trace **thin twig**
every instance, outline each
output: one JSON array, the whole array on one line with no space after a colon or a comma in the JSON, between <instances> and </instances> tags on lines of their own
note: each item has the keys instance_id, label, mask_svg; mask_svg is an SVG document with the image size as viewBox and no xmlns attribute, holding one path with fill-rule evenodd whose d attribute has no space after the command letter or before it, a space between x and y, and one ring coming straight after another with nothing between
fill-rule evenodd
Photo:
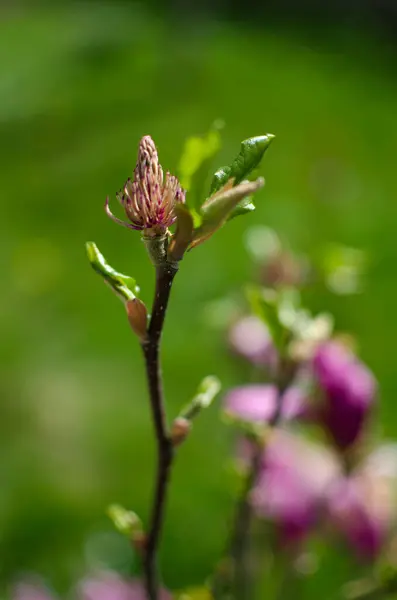
<instances>
[{"instance_id":1,"label":"thin twig","mask_svg":"<svg viewBox=\"0 0 397 600\"><path fill-rule=\"evenodd\" d=\"M145 583L148 600L158 600L159 584L157 568L157 555L164 517L164 512L170 473L174 453L172 443L168 434L165 410L160 359L160 342L173 279L177 271L176 267L166 263L156 267L156 286L151 318L148 328L147 337L142 344L142 349L144 354L151 408L157 444L157 469L156 482L144 558Z\"/></svg>"}]
</instances>

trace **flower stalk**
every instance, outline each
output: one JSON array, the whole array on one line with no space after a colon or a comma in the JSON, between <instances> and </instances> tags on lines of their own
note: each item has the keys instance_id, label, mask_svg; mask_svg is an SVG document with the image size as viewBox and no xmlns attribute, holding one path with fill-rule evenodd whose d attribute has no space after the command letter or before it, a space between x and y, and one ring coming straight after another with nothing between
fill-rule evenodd
<instances>
[{"instance_id":1,"label":"flower stalk","mask_svg":"<svg viewBox=\"0 0 397 600\"><path fill-rule=\"evenodd\" d=\"M172 284L178 269L173 265L164 262L156 267L156 285L152 313L145 340L141 342L142 351L144 356L150 403L157 446L157 467L156 482L147 537L144 565L146 592L149 600L157 600L159 584L157 562L158 547L163 525L165 507L172 463L174 456L174 446L168 431L164 399L160 357L160 343Z\"/></svg>"}]
</instances>

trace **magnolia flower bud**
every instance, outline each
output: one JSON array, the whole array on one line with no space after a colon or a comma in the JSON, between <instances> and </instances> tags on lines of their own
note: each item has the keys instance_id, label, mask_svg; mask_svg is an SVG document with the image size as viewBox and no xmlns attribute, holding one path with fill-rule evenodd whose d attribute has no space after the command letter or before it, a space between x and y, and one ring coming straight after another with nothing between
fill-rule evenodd
<instances>
[{"instance_id":1,"label":"magnolia flower bud","mask_svg":"<svg viewBox=\"0 0 397 600\"><path fill-rule=\"evenodd\" d=\"M358 438L362 432L367 417L376 395L376 383L372 373L346 348L337 342L328 342L318 348L313 361L314 374L322 392L323 405L320 410L320 419L339 448L344 450L350 447Z\"/></svg>"},{"instance_id":2,"label":"magnolia flower bud","mask_svg":"<svg viewBox=\"0 0 397 600\"><path fill-rule=\"evenodd\" d=\"M146 236L154 236L163 235L166 231L176 220L175 211L176 203L185 203L185 193L180 186L177 178L168 172L164 176L162 168L159 163L157 150L151 136L145 136L140 140L137 163L134 172L134 181L128 179L121 191L117 194L117 198L124 209L130 224L122 221L113 215L109 207L109 198L106 202L105 209L108 216L118 223L132 229L144 231Z\"/></svg>"}]
</instances>

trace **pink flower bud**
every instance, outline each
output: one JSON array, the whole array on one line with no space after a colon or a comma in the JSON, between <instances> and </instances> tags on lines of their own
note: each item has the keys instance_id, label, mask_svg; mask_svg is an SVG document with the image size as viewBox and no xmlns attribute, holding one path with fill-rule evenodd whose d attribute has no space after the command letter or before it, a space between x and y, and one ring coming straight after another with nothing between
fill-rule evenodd
<instances>
[{"instance_id":1,"label":"pink flower bud","mask_svg":"<svg viewBox=\"0 0 397 600\"><path fill-rule=\"evenodd\" d=\"M367 417L376 395L376 383L372 374L348 349L336 342L329 342L319 346L313 361L314 374L323 393L323 404L320 411L320 418L337 446L345 450L356 441L362 432Z\"/></svg>"},{"instance_id":2,"label":"pink flower bud","mask_svg":"<svg viewBox=\"0 0 397 600\"><path fill-rule=\"evenodd\" d=\"M162 168L159 162L156 146L150 136L145 136L140 140L137 163L134 172L134 181L128 179L123 188L116 196L123 207L130 223L122 221L114 216L110 210L108 199L105 205L105 209L109 217L118 223L130 228L145 231L146 235L162 235L176 220L174 209L177 202L185 203L185 193L180 186L177 178L169 173L164 176Z\"/></svg>"}]
</instances>

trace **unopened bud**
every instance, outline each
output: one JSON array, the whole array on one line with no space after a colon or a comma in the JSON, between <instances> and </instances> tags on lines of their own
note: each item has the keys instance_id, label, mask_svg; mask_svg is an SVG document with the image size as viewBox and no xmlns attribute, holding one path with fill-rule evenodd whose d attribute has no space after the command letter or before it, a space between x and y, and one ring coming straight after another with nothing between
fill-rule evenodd
<instances>
[{"instance_id":1,"label":"unopened bud","mask_svg":"<svg viewBox=\"0 0 397 600\"><path fill-rule=\"evenodd\" d=\"M126 309L129 322L134 332L142 342L146 338L147 330L147 310L145 305L139 298L135 298L126 302Z\"/></svg>"},{"instance_id":2,"label":"unopened bud","mask_svg":"<svg viewBox=\"0 0 397 600\"><path fill-rule=\"evenodd\" d=\"M138 531L133 533L132 538L132 544L135 549L140 556L144 556L146 550L147 542L147 535L142 531Z\"/></svg>"},{"instance_id":3,"label":"unopened bud","mask_svg":"<svg viewBox=\"0 0 397 600\"><path fill-rule=\"evenodd\" d=\"M191 423L186 419L182 417L177 417L174 421L171 428L171 440L174 447L179 445L186 439L190 432L191 428Z\"/></svg>"},{"instance_id":4,"label":"unopened bud","mask_svg":"<svg viewBox=\"0 0 397 600\"><path fill-rule=\"evenodd\" d=\"M185 192L181 187L177 178L168 172L164 174L160 164L155 144L150 136L145 136L140 140L137 163L134 172L134 179L127 179L123 187L116 196L124 209L129 222L124 222L113 215L109 206L109 198L106 202L105 209L108 216L117 223L132 229L144 231L146 236L153 237L164 235L168 229L176 220L175 209L176 204L185 202Z\"/></svg>"},{"instance_id":5,"label":"unopened bud","mask_svg":"<svg viewBox=\"0 0 397 600\"><path fill-rule=\"evenodd\" d=\"M142 522L136 513L128 510L117 504L113 504L108 507L107 513L118 531L127 537L135 539L135 536L143 534L142 527Z\"/></svg>"}]
</instances>

